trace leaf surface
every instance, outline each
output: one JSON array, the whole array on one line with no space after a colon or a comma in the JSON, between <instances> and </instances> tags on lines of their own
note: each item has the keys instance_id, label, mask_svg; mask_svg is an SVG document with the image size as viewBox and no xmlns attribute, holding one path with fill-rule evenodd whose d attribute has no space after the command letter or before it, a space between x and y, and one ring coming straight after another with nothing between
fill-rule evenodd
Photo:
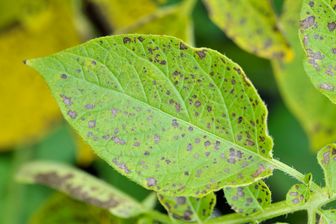
<instances>
[{"instance_id":1,"label":"leaf surface","mask_svg":"<svg viewBox=\"0 0 336 224\"><path fill-rule=\"evenodd\" d=\"M330 194L336 193L336 144L334 143L328 145L324 147L318 152L317 157L319 163L323 170L325 179L326 186Z\"/></svg>"},{"instance_id":2,"label":"leaf surface","mask_svg":"<svg viewBox=\"0 0 336 224\"><path fill-rule=\"evenodd\" d=\"M187 197L182 196L178 197L166 196L162 195L158 195L159 200L168 212L170 216L174 219L183 221L188 222L194 222L201 223L212 215L214 207L216 203L216 197L213 192L201 198Z\"/></svg>"},{"instance_id":3,"label":"leaf surface","mask_svg":"<svg viewBox=\"0 0 336 224\"><path fill-rule=\"evenodd\" d=\"M318 151L322 147L336 139L336 123L334 122L336 118L336 106L325 97L312 85L311 81L304 71L302 62L304 58L304 52L301 46L298 33L299 24L296 22L299 21L302 2L302 0L293 1L289 0L285 2L282 15L279 22L280 26L289 42L294 53L293 61L285 62L277 60L272 60L272 64L279 89L287 106L299 121L309 138L311 147L314 151ZM298 83L300 83L300 88L298 88Z\"/></svg>"},{"instance_id":4,"label":"leaf surface","mask_svg":"<svg viewBox=\"0 0 336 224\"><path fill-rule=\"evenodd\" d=\"M48 83L66 119L92 147L99 156L120 172L146 188L157 191L165 195L178 196L200 196L227 186L245 185L272 174L271 151L273 144L266 127L267 110L256 91L239 66L224 56L213 50L204 48L192 48L174 37L150 35L120 35L92 40L84 44L47 57L31 60L27 63L40 72Z\"/></svg>"},{"instance_id":5,"label":"leaf surface","mask_svg":"<svg viewBox=\"0 0 336 224\"><path fill-rule=\"evenodd\" d=\"M332 7L330 1L322 0L318 1L314 0L304 0L301 14L300 27L301 41L306 52L305 69L315 87L326 96L334 103L336 103L336 80L334 76L336 75L336 67L334 63L336 56L336 48L335 44L336 32L336 12Z\"/></svg>"},{"instance_id":6,"label":"leaf surface","mask_svg":"<svg viewBox=\"0 0 336 224\"><path fill-rule=\"evenodd\" d=\"M311 194L308 186L304 184L296 184L291 187L286 196L286 201L288 204L289 205L293 205L297 206L298 205L302 205L306 203L310 197Z\"/></svg>"},{"instance_id":7,"label":"leaf surface","mask_svg":"<svg viewBox=\"0 0 336 224\"><path fill-rule=\"evenodd\" d=\"M133 217L143 212L147 209L142 205L123 193L104 182L77 169L58 163L37 161L39 162L32 162L22 166L17 175L17 180L26 183L37 183L45 185L62 192L73 198L84 202L110 211L113 215L124 218Z\"/></svg>"},{"instance_id":8,"label":"leaf surface","mask_svg":"<svg viewBox=\"0 0 336 224\"><path fill-rule=\"evenodd\" d=\"M204 0L208 9L212 21L220 28L240 47L249 52L268 59L279 59L290 60L292 56L292 53L286 41L277 27L276 18L269 0Z\"/></svg>"},{"instance_id":9,"label":"leaf surface","mask_svg":"<svg viewBox=\"0 0 336 224\"><path fill-rule=\"evenodd\" d=\"M270 205L271 201L271 192L266 184L262 180L252 184L248 186L242 187L233 188L227 187L229 188L224 188L225 197L233 210L246 216L258 212L262 212L264 207Z\"/></svg>"}]
</instances>

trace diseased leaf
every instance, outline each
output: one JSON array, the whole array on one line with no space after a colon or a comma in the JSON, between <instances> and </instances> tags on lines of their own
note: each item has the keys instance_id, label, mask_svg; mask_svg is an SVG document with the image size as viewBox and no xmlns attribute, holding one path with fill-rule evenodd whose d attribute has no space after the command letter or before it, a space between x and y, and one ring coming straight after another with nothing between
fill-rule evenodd
<instances>
[{"instance_id":1,"label":"diseased leaf","mask_svg":"<svg viewBox=\"0 0 336 224\"><path fill-rule=\"evenodd\" d=\"M334 76L336 75L336 65L335 67L336 53L335 39L336 37L336 12L331 6L330 1L320 0L304 0L301 13L300 30L301 38L307 57L305 61L305 70L316 88L329 98L334 103L336 103L336 80Z\"/></svg>"},{"instance_id":2,"label":"diseased leaf","mask_svg":"<svg viewBox=\"0 0 336 224\"><path fill-rule=\"evenodd\" d=\"M327 187L330 194L336 193L336 144L334 143L328 145L324 147L318 152L317 157L319 163L323 170L325 179L326 187Z\"/></svg>"},{"instance_id":3,"label":"diseased leaf","mask_svg":"<svg viewBox=\"0 0 336 224\"><path fill-rule=\"evenodd\" d=\"M37 183L45 185L67 194L68 195L73 198L110 211L113 215L124 218L133 217L143 212L147 209L136 201L123 193L104 182L79 170L62 164L49 162L32 162L23 166L19 171L16 178L21 182L28 183Z\"/></svg>"},{"instance_id":4,"label":"diseased leaf","mask_svg":"<svg viewBox=\"0 0 336 224\"><path fill-rule=\"evenodd\" d=\"M66 119L92 147L99 156L120 172L141 185L165 195L176 196L193 196L198 197L227 186L246 185L272 174L271 150L273 146L272 140L268 135L266 124L267 109L256 91L239 66L224 56L213 50L204 48L192 48L174 37L150 35L120 35L95 39L84 44L47 57L31 60L27 62L44 76L57 100Z\"/></svg>"},{"instance_id":5,"label":"diseased leaf","mask_svg":"<svg viewBox=\"0 0 336 224\"><path fill-rule=\"evenodd\" d=\"M72 22L73 16L70 9L71 5L69 1L65 0L50 1L46 9L40 13L37 13L27 19L24 25L8 28L6 32L0 33L0 74L1 78L0 87L1 102L0 119L1 126L0 131L0 150L8 149L14 145L33 142L45 135L55 121L60 118L60 113L58 108L47 87L41 78L35 72L23 65L22 61L28 57L35 57L38 55L46 55L71 45L79 43L79 37ZM50 29L51 25L54 28Z\"/></svg>"},{"instance_id":6,"label":"diseased leaf","mask_svg":"<svg viewBox=\"0 0 336 224\"><path fill-rule=\"evenodd\" d=\"M192 21L191 20L191 6L189 6L189 1L182 1L184 2L175 5L171 7L168 7L156 10L155 12L145 17L128 27L118 30L116 30L115 34L130 33L156 34L157 34L174 36L183 40L191 44L194 42L193 39L194 38Z\"/></svg>"},{"instance_id":7,"label":"diseased leaf","mask_svg":"<svg viewBox=\"0 0 336 224\"><path fill-rule=\"evenodd\" d=\"M135 0L137 1L131 0L89 0L97 5L100 10L102 14L107 20L112 29L117 30L129 26L133 24L140 19L154 12L159 4L152 0Z\"/></svg>"},{"instance_id":8,"label":"diseased leaf","mask_svg":"<svg viewBox=\"0 0 336 224\"><path fill-rule=\"evenodd\" d=\"M291 187L286 196L286 202L290 205L301 205L307 202L307 201L310 197L311 194L308 186L304 184L296 184Z\"/></svg>"},{"instance_id":9,"label":"diseased leaf","mask_svg":"<svg viewBox=\"0 0 336 224\"><path fill-rule=\"evenodd\" d=\"M336 224L336 209L331 209L329 210L322 210L320 213L320 217L319 224Z\"/></svg>"},{"instance_id":10,"label":"diseased leaf","mask_svg":"<svg viewBox=\"0 0 336 224\"><path fill-rule=\"evenodd\" d=\"M258 212L262 212L264 207L265 207L271 203L271 192L266 184L262 180L252 184L248 186L242 187L232 188L230 187L224 188L225 197L233 210L246 216Z\"/></svg>"},{"instance_id":11,"label":"diseased leaf","mask_svg":"<svg viewBox=\"0 0 336 224\"><path fill-rule=\"evenodd\" d=\"M183 221L188 222L195 222L199 223L209 218L212 214L214 207L216 203L216 197L214 193L210 193L202 198L186 197L182 196L178 197L158 195L159 200L168 212L169 215L174 219Z\"/></svg>"},{"instance_id":12,"label":"diseased leaf","mask_svg":"<svg viewBox=\"0 0 336 224\"><path fill-rule=\"evenodd\" d=\"M220 28L238 45L245 50L258 56L270 59L279 59L290 60L292 57L292 53L286 41L279 30L276 23L276 18L269 0L204 0L208 9L212 21Z\"/></svg>"},{"instance_id":13,"label":"diseased leaf","mask_svg":"<svg viewBox=\"0 0 336 224\"><path fill-rule=\"evenodd\" d=\"M98 224L115 224L120 223L118 219L110 214L108 211L74 200L64 195L60 194L55 194L48 199L44 204L32 217L29 224L62 224L60 223L69 224Z\"/></svg>"},{"instance_id":14,"label":"diseased leaf","mask_svg":"<svg viewBox=\"0 0 336 224\"><path fill-rule=\"evenodd\" d=\"M293 60L289 62L283 62L276 60L271 61L275 72L275 76L281 93L285 102L290 110L300 122L309 137L311 148L316 151L325 145L335 140L336 138L336 123L334 122L336 119L336 106L316 90L307 76L304 70L302 62L303 61L304 53L299 40L298 33L299 25L297 21L299 20L302 1L300 0L295 1L287 0L284 5L283 12L279 23L295 54ZM300 83L300 88L298 88L298 83Z\"/></svg>"}]
</instances>

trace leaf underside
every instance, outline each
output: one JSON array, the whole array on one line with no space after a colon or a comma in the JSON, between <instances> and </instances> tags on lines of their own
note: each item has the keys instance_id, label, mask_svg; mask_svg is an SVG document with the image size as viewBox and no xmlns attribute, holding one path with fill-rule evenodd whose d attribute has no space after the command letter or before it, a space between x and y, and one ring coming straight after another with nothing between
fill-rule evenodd
<instances>
[{"instance_id":1,"label":"leaf underside","mask_svg":"<svg viewBox=\"0 0 336 224\"><path fill-rule=\"evenodd\" d=\"M331 100L334 103L336 103L336 78L335 80L336 68L335 64L336 56L336 48L335 44L336 32L336 14L335 9L330 1L320 0L321 1L311 0L304 0L301 15L300 28L301 40L307 56L305 63L305 69L315 87Z\"/></svg>"},{"instance_id":2,"label":"leaf underside","mask_svg":"<svg viewBox=\"0 0 336 224\"><path fill-rule=\"evenodd\" d=\"M319 163L323 170L327 189L328 189L330 194L332 194L336 193L336 144L334 143L328 145L324 147L318 152L317 157Z\"/></svg>"},{"instance_id":3,"label":"leaf underside","mask_svg":"<svg viewBox=\"0 0 336 224\"><path fill-rule=\"evenodd\" d=\"M180 220L187 222L203 221L207 219L212 215L214 207L216 203L216 197L213 192L201 198L187 197L179 196L181 197L175 197L160 195L158 195L159 200L168 212L173 219Z\"/></svg>"},{"instance_id":4,"label":"leaf underside","mask_svg":"<svg viewBox=\"0 0 336 224\"><path fill-rule=\"evenodd\" d=\"M336 224L336 209L331 209L329 210L322 210L320 214L320 217L319 224Z\"/></svg>"},{"instance_id":5,"label":"leaf underside","mask_svg":"<svg viewBox=\"0 0 336 224\"><path fill-rule=\"evenodd\" d=\"M145 207L128 196L104 182L77 169L61 164L50 162L43 162L39 161L37 162L32 162L25 165L20 169L17 175L17 179L21 182L26 183L36 183L45 185L62 192L77 200L108 210L115 216L123 218L127 218L135 216L145 211Z\"/></svg>"},{"instance_id":6,"label":"leaf underside","mask_svg":"<svg viewBox=\"0 0 336 224\"><path fill-rule=\"evenodd\" d=\"M224 188L225 197L233 210L246 216L258 212L262 212L264 207L265 207L271 203L271 192L266 184L262 180L252 184L248 186L243 187L231 188Z\"/></svg>"},{"instance_id":7,"label":"leaf underside","mask_svg":"<svg viewBox=\"0 0 336 224\"><path fill-rule=\"evenodd\" d=\"M99 156L120 172L146 188L154 190L165 195L178 196L201 196L225 186L247 185L257 180L271 175L273 166L270 164L273 141L268 135L266 124L267 110L256 91L239 66L224 56L213 50L204 48L192 48L174 37L150 35L118 35L96 39L48 57L30 60L28 64L38 70L46 80L66 119L92 147Z\"/></svg>"}]
</instances>

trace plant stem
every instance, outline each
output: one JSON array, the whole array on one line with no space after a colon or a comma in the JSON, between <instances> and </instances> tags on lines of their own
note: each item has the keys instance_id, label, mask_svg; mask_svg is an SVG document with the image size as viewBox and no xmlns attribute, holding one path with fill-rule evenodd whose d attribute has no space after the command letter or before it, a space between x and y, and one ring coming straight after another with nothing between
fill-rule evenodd
<instances>
[{"instance_id":1,"label":"plant stem","mask_svg":"<svg viewBox=\"0 0 336 224\"><path fill-rule=\"evenodd\" d=\"M316 224L316 214L315 209L309 209L308 211L307 209L308 220L308 224Z\"/></svg>"},{"instance_id":2,"label":"plant stem","mask_svg":"<svg viewBox=\"0 0 336 224\"><path fill-rule=\"evenodd\" d=\"M276 169L280 170L289 175L293 177L299 181L303 183L305 183L305 175L295 169L280 161L279 160L273 159L272 162ZM312 180L311 186L311 190L315 192L319 192L322 191L321 187L314 182Z\"/></svg>"},{"instance_id":3,"label":"plant stem","mask_svg":"<svg viewBox=\"0 0 336 224\"><path fill-rule=\"evenodd\" d=\"M274 203L265 208L262 212L253 215L245 216L240 215L242 214L235 213L226 215L206 221L205 224L240 224L249 222L254 221L261 221L276 217L287 214L302 210L309 210L317 208L322 205L331 201L336 198L328 198L328 196L319 192L312 195L310 200L305 203L306 204L300 205L293 205L289 206L287 202L285 201Z\"/></svg>"},{"instance_id":4,"label":"plant stem","mask_svg":"<svg viewBox=\"0 0 336 224\"><path fill-rule=\"evenodd\" d=\"M152 218L157 221L160 221L162 223L171 224L171 222L170 218L166 215L154 210L151 210L146 213L146 214L150 216Z\"/></svg>"}]
</instances>

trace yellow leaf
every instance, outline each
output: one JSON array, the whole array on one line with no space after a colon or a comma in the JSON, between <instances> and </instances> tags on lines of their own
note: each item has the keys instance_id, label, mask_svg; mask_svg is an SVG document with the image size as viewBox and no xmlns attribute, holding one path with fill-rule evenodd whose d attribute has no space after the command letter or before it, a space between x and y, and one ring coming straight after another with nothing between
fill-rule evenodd
<instances>
[{"instance_id":1,"label":"yellow leaf","mask_svg":"<svg viewBox=\"0 0 336 224\"><path fill-rule=\"evenodd\" d=\"M142 17L148 15L156 10L157 4L152 0L135 0L137 1L131 0L90 0L95 3L96 3L103 15L111 25L113 29L118 29L129 26L135 22Z\"/></svg>"},{"instance_id":2,"label":"yellow leaf","mask_svg":"<svg viewBox=\"0 0 336 224\"><path fill-rule=\"evenodd\" d=\"M153 13L141 19L135 23L128 27L122 29L116 30L115 34L116 33L133 33L154 34L167 35L174 36L183 40L191 44L193 43L193 27L190 14L193 6L189 5L191 1L188 0L170 7L159 9Z\"/></svg>"},{"instance_id":3,"label":"yellow leaf","mask_svg":"<svg viewBox=\"0 0 336 224\"><path fill-rule=\"evenodd\" d=\"M54 122L60 118L60 112L49 91L45 83L41 77L22 63L24 59L49 54L72 45L79 43L79 37L72 21L73 20L70 2L66 0L54 0L49 2L46 9L39 13L35 13L31 18L27 19L22 23L0 34L0 98L1 102L0 119L0 150L8 149L14 145L26 143L35 141L43 136Z\"/></svg>"},{"instance_id":4,"label":"yellow leaf","mask_svg":"<svg viewBox=\"0 0 336 224\"><path fill-rule=\"evenodd\" d=\"M285 39L277 27L276 18L269 0L204 0L209 10L210 17L215 24L220 28L239 46L243 49L258 56L270 59L281 59L288 61L292 59L292 53Z\"/></svg>"}]
</instances>

